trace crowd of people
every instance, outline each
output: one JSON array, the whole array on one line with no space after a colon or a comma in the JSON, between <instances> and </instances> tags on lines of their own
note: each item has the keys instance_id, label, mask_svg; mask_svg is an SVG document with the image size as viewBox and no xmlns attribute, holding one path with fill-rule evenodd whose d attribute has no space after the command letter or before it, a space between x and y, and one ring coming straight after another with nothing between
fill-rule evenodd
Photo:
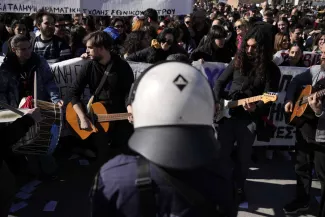
<instances>
[{"instance_id":1,"label":"crowd of people","mask_svg":"<svg viewBox=\"0 0 325 217\"><path fill-rule=\"evenodd\" d=\"M266 124L263 118L268 116L271 103L247 103L231 110L231 118L225 118L217 123L217 140L213 126L214 113L220 111L222 99L236 100L278 91L281 73L278 66L289 66L304 67L303 51L318 53L321 57L319 63L293 79L288 88L284 107L286 114L292 112L299 89L305 85L314 85L322 82L325 74L325 13L322 7L305 4L298 6L285 5L269 6L265 1L261 5L243 4L235 8L224 3L198 1L193 7L193 14L160 17L155 9L149 8L139 17L95 17L83 14L57 15L41 10L35 14L0 14L0 52L4 59L0 67L0 101L17 108L22 98L34 95L34 72L37 72L37 99L54 103L63 108L70 102L79 119L80 129L88 130L93 128L93 120L89 117L81 98L87 85L92 96L90 103L105 102L110 113L132 113L128 120L113 122L108 133L95 133L85 140L81 140L74 136L73 143L78 144L72 151L90 158L94 158L100 169L91 192L92 216L153 216L157 213L170 216L237 216L238 204L246 201L245 184L252 153L252 147L257 134L261 134ZM296 199L284 206L284 213L292 214L309 209L313 164L321 184L321 197L319 217L325 217L325 156L323 119L325 115L322 100L313 95L308 98L309 104L315 114L313 119L303 121L296 129L295 170L297 177ZM24 117L1 129L0 166L0 216L7 216L14 192L12 175L8 168L15 157L10 148L33 124L42 121L38 109L32 109ZM90 59L81 69L66 99L62 100L49 65L77 57ZM27 163L29 171L40 179L55 179L59 170L54 156L27 156L22 161ZM190 65L193 61L230 63L212 87L198 70ZM154 64L135 80L132 69L127 61L149 63ZM288 53L288 57L278 64L273 59L279 51ZM229 82L233 82L227 94L224 90Z\"/></svg>"}]
</instances>

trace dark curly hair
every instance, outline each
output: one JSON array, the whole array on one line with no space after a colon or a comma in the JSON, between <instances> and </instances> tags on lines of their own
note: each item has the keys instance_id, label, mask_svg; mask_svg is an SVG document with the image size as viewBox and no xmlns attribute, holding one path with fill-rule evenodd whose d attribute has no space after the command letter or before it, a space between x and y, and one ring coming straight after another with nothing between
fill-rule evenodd
<instances>
[{"instance_id":1,"label":"dark curly hair","mask_svg":"<svg viewBox=\"0 0 325 217\"><path fill-rule=\"evenodd\" d=\"M268 42L268 38L261 28L261 27L257 26L250 30L246 35L244 39L240 49L238 51L235 56L234 65L235 69L240 71L241 74L245 76L259 76L262 80L269 79L269 75L265 75L267 68L268 64L272 61L273 56L272 55L272 48ZM246 51L247 43L249 39L256 39L256 57L254 62L249 61Z\"/></svg>"},{"instance_id":2,"label":"dark curly hair","mask_svg":"<svg viewBox=\"0 0 325 217\"><path fill-rule=\"evenodd\" d=\"M147 33L144 31L132 31L127 37L124 43L124 45L125 53L130 54L134 53L145 48L143 46L142 44L142 41Z\"/></svg>"}]
</instances>

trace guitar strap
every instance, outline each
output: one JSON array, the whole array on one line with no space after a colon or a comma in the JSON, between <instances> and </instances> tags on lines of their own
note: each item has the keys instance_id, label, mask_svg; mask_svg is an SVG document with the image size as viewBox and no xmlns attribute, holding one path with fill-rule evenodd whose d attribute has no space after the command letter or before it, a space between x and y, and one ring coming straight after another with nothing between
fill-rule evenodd
<instances>
[{"instance_id":1,"label":"guitar strap","mask_svg":"<svg viewBox=\"0 0 325 217\"><path fill-rule=\"evenodd\" d=\"M141 155L137 160L137 179L135 180L135 184L138 190L139 194L139 201L140 207L141 217L152 217L156 216L157 209L156 206L156 200L154 188L153 183L151 178L149 162L144 158Z\"/></svg>"},{"instance_id":2,"label":"guitar strap","mask_svg":"<svg viewBox=\"0 0 325 217\"><path fill-rule=\"evenodd\" d=\"M111 60L107 67L101 80L100 83L97 88L95 92L91 98L90 99L87 105L88 114L89 113L91 113L91 105L93 102L95 97L97 97L97 96L100 92L102 90L103 86L104 85L111 70L113 64L113 60Z\"/></svg>"},{"instance_id":3,"label":"guitar strap","mask_svg":"<svg viewBox=\"0 0 325 217\"><path fill-rule=\"evenodd\" d=\"M94 96L97 96L102 89L104 84L106 81L111 69L113 64L113 60L111 60L111 61L107 67L102 78L100 83L97 88L94 94Z\"/></svg>"}]
</instances>

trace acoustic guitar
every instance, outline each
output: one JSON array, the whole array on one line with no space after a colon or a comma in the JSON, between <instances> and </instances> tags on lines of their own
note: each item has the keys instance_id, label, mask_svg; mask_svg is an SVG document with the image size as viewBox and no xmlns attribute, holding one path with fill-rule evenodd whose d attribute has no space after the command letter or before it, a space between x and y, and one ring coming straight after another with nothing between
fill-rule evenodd
<instances>
[{"instance_id":1,"label":"acoustic guitar","mask_svg":"<svg viewBox=\"0 0 325 217\"><path fill-rule=\"evenodd\" d=\"M316 97L319 98L323 97L325 94L325 86L324 81L320 80L313 88L312 85L308 85L301 91L299 96L294 104L293 112L290 116L287 121L287 124L295 126L299 125L304 122L304 121L309 119L310 120L315 118L314 112L313 112L308 103L308 97L316 93Z\"/></svg>"},{"instance_id":2,"label":"acoustic guitar","mask_svg":"<svg viewBox=\"0 0 325 217\"><path fill-rule=\"evenodd\" d=\"M221 120L223 118L230 118L231 116L229 112L229 110L236 107L245 105L245 103L251 103L255 102L262 101L265 103L271 102L275 102L277 99L277 93L273 93L269 92L270 93L265 93L262 95L242 99L233 101L228 100L224 100L221 102L221 106L220 109L216 115L215 120L217 122Z\"/></svg>"},{"instance_id":3,"label":"acoustic guitar","mask_svg":"<svg viewBox=\"0 0 325 217\"><path fill-rule=\"evenodd\" d=\"M96 133L100 131L103 132L107 132L109 128L109 122L113 121L124 120L129 119L127 118L133 114L127 113L119 113L109 114L106 108L103 103L99 102L93 103L91 106L91 114L88 116L92 123L91 124L91 129L81 129L80 126L80 120L77 114L73 108L73 106L71 102L67 105L66 110L66 119L68 123L78 136L83 140L89 137L92 133Z\"/></svg>"}]
</instances>

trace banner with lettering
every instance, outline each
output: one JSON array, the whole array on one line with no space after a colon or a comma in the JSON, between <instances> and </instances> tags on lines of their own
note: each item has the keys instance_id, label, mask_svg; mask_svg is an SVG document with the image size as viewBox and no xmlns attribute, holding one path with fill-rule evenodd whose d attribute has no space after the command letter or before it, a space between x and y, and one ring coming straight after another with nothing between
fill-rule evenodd
<instances>
[{"instance_id":1,"label":"banner with lettering","mask_svg":"<svg viewBox=\"0 0 325 217\"><path fill-rule=\"evenodd\" d=\"M293 77L307 70L307 68L301 67L279 67L281 71L281 79L279 84L278 97L278 101L272 104L269 116L269 120L273 122L277 128L275 132L273 137L270 142L264 142L256 141L253 146L270 146L268 145L277 146L293 146L295 143L295 128L286 124L284 118L284 109L283 111L284 104L284 100L288 86ZM222 63L216 63L208 62L201 64L198 62L193 62L193 66L204 72L209 82L212 86L217 78L223 73L227 65L228 64ZM230 90L229 89L231 84L228 84L226 89Z\"/></svg>"},{"instance_id":2,"label":"banner with lettering","mask_svg":"<svg viewBox=\"0 0 325 217\"><path fill-rule=\"evenodd\" d=\"M52 13L59 14L69 14L82 13L97 16L137 16L142 14L148 8L153 8L157 10L159 16L172 15L183 15L192 13L192 0L138 0L98 0L94 1L88 0L0 0L0 13L36 13L39 9L44 9Z\"/></svg>"},{"instance_id":3,"label":"banner with lettering","mask_svg":"<svg viewBox=\"0 0 325 217\"><path fill-rule=\"evenodd\" d=\"M277 102L272 104L269 116L269 119L276 125L277 129L273 137L269 143L256 141L254 145L259 146L293 146L295 142L295 128L286 124L284 118L283 110L285 94L289 84L293 77L305 71L308 68L294 67L279 67L281 71L281 79L279 84L278 97ZM50 65L53 73L55 81L60 89L62 97L68 96L69 90L81 69L82 65L86 63L86 60L79 58L69 60ZM222 63L216 63L208 62L201 64L198 62L193 62L193 66L199 69L207 78L212 87L217 78L221 76L228 64ZM128 62L133 70L135 78L139 78L142 72L146 70L152 64L132 62ZM86 88L83 95L83 99L86 103L90 96L89 89ZM231 83L227 85L226 89L230 89ZM2 62L3 57L0 57L0 66Z\"/></svg>"},{"instance_id":4,"label":"banner with lettering","mask_svg":"<svg viewBox=\"0 0 325 217\"><path fill-rule=\"evenodd\" d=\"M309 67L313 65L317 65L321 63L320 62L321 54L320 53L312 52L303 52L303 57L302 57L304 65L307 67ZM288 51L284 50L280 50L282 51L278 51L274 56L273 60L277 65L281 65L280 64L288 59L289 55Z\"/></svg>"}]
</instances>

